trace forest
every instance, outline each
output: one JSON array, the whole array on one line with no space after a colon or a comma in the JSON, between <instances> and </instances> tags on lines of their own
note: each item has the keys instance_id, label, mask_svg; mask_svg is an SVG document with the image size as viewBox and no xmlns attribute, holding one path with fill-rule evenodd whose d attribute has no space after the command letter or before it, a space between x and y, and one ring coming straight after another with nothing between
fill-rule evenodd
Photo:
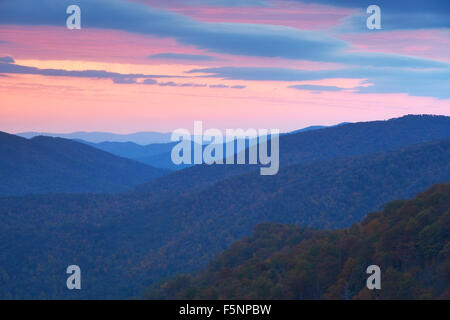
<instances>
[{"instance_id":1,"label":"forest","mask_svg":"<svg viewBox=\"0 0 450 320\"><path fill-rule=\"evenodd\" d=\"M0 198L0 298L25 299L123 299L140 295L155 282L183 273L191 273L205 267L216 255L225 250L236 241L250 235L255 225L268 222L320 229L346 228L363 219L368 212L379 210L386 203L393 200L410 198L434 184L450 181L450 118L433 116L409 116L388 121L348 124L337 127L280 136L280 172L274 176L261 176L256 166L210 166L200 165L167 174L118 194L92 194L87 188L85 193L33 194ZM55 160L67 154L74 155L70 161L76 161L78 168L99 172L96 167L111 158L117 165L112 177L123 177L119 164L128 171L130 163L69 140L61 139L46 139L38 144L20 140L25 149L32 145L38 148L37 155L44 155L42 147L53 150L50 154ZM80 265L85 289L77 292L67 290L65 269L70 265ZM96 154L95 165L86 166L86 156ZM7 163L20 165L24 162L11 160L14 153L8 153ZM78 170L64 171L77 178ZM18 171L5 171L8 177ZM62 183L72 181L62 178Z\"/></svg>"},{"instance_id":2,"label":"forest","mask_svg":"<svg viewBox=\"0 0 450 320\"><path fill-rule=\"evenodd\" d=\"M435 185L412 200L399 200L388 203L381 212L371 212L363 221L348 228L331 231L319 230L283 224L269 223L260 224L255 227L252 236L238 241L210 262L207 268L198 273L180 275L170 280L157 283L147 291L144 297L150 299L346 299L450 299L450 183ZM381 290L369 290L366 286L366 267L374 264L381 267Z\"/></svg>"}]
</instances>

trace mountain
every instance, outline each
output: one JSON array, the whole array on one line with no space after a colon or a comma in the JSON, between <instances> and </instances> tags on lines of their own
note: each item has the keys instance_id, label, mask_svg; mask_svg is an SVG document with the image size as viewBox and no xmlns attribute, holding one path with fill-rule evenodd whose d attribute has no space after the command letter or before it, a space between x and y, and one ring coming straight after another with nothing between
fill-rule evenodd
<instances>
[{"instance_id":1,"label":"mountain","mask_svg":"<svg viewBox=\"0 0 450 320\"><path fill-rule=\"evenodd\" d=\"M281 168L287 166L323 160L343 158L393 150L415 144L436 140L450 138L450 117L427 115L409 115L404 117L381 121L364 122L344 124L323 129L283 135L279 137L279 160ZM135 188L133 192L148 193L166 191L164 192L176 193L205 188L230 177L259 171L259 165L198 165L165 176Z\"/></svg>"},{"instance_id":2,"label":"mountain","mask_svg":"<svg viewBox=\"0 0 450 320\"><path fill-rule=\"evenodd\" d=\"M370 213L363 221L347 229L332 231L322 231L287 225L268 223L257 225L252 236L238 241L210 262L208 268L194 275L180 275L173 279L154 285L146 294L146 298L155 299L367 299L450 299L450 184L435 185L412 200L406 201L399 200L387 204L381 212ZM378 265L381 271L381 290L368 290L366 286L366 268L371 265Z\"/></svg>"},{"instance_id":3,"label":"mountain","mask_svg":"<svg viewBox=\"0 0 450 320\"><path fill-rule=\"evenodd\" d=\"M77 139L82 140L89 142L95 143L106 142L131 142L142 145L145 145L153 143L166 143L170 142L171 133L147 132L140 132L129 134L118 134L106 132L89 132L79 131L81 132L65 133L59 133L37 132L27 132L17 133L16 135L26 138L32 138L38 136L44 136L66 138L66 139L77 140Z\"/></svg>"},{"instance_id":4,"label":"mountain","mask_svg":"<svg viewBox=\"0 0 450 320\"><path fill-rule=\"evenodd\" d=\"M137 158L135 160L140 162L154 167L167 169L170 170L179 170L194 166L193 162L194 162L192 158L191 164L183 164L185 163L178 164L174 164L171 158L171 151L167 151L169 152L166 152L154 155Z\"/></svg>"},{"instance_id":5,"label":"mountain","mask_svg":"<svg viewBox=\"0 0 450 320\"><path fill-rule=\"evenodd\" d=\"M110 153L120 157L128 158L153 167L171 170L178 170L192 166L183 164L175 165L171 159L171 152L173 148L178 142L162 143L154 143L147 145L141 145L131 142L106 142L94 143L81 140L76 141L87 144L93 147Z\"/></svg>"},{"instance_id":6,"label":"mountain","mask_svg":"<svg viewBox=\"0 0 450 320\"><path fill-rule=\"evenodd\" d=\"M125 298L139 294L154 282L176 274L195 271L203 267L217 254L239 239L250 234L253 227L262 222L285 223L318 228L343 228L361 220L367 212L379 209L386 202L400 198L410 197L436 183L449 181L450 117L434 116L407 116L393 120L351 124L288 135L280 136L280 172L274 176L260 176L258 166L238 165L201 165L174 172L132 189L126 193L113 195L87 195L61 194L0 198L0 281L4 290L0 290L0 298ZM84 271L83 280L89 289L70 293L65 287L65 268L70 264L79 264Z\"/></svg>"},{"instance_id":7,"label":"mountain","mask_svg":"<svg viewBox=\"0 0 450 320\"><path fill-rule=\"evenodd\" d=\"M146 145L141 145L131 142L106 142L94 143L81 140L76 141L87 144L93 147L113 154L122 157L131 159L153 167L171 170L178 170L193 166L188 164L182 164L176 165L172 162L171 155L173 147L179 142L161 143L154 143Z\"/></svg>"},{"instance_id":8,"label":"mountain","mask_svg":"<svg viewBox=\"0 0 450 320\"><path fill-rule=\"evenodd\" d=\"M109 142L93 143L80 140L76 140L79 142L85 143L99 149L121 157L129 158L154 167L175 170L179 170L193 166L194 161L193 152L191 156L191 164L174 164L171 157L172 150L179 142L161 143L155 143L143 146L130 142ZM246 145L251 146L255 144L255 140L248 141L247 139ZM235 145L235 150L242 151L246 147L238 149L236 142ZM194 150L194 141L191 144L191 149ZM206 143L202 147L203 151L206 145ZM225 150L225 144L222 148Z\"/></svg>"},{"instance_id":9,"label":"mountain","mask_svg":"<svg viewBox=\"0 0 450 320\"><path fill-rule=\"evenodd\" d=\"M177 144L176 142L164 143L155 143L147 145L141 145L131 142L106 142L94 143L82 140L77 141L84 143L96 148L113 154L122 157L132 159L136 159L154 156L164 153L170 153L173 147Z\"/></svg>"},{"instance_id":10,"label":"mountain","mask_svg":"<svg viewBox=\"0 0 450 320\"><path fill-rule=\"evenodd\" d=\"M154 282L179 273L191 272L203 267L217 254L226 249L235 241L250 234L253 227L264 222L287 223L310 227L329 228L346 227L363 219L365 213L376 210L388 201L411 196L435 183L450 181L450 139L389 151L361 156L310 162L281 168L279 174L274 176L263 176L253 172L223 180L205 188L185 190L178 194L163 189L159 192L145 193L133 192L115 195L35 195L18 198L0 198L0 281L4 284L0 298L125 298L139 294ZM77 264L84 270L83 281L90 289L77 292L67 291L64 285L65 268L70 264Z\"/></svg>"},{"instance_id":11,"label":"mountain","mask_svg":"<svg viewBox=\"0 0 450 320\"><path fill-rule=\"evenodd\" d=\"M58 137L75 140L81 140L92 143L97 144L104 142L111 142L128 143L128 142L144 146L151 144L158 144L171 143L170 136L171 138L171 133L150 132L138 132L130 134L119 134L107 132L91 132L77 131L79 132L67 133L59 133L37 132L25 132L17 133L16 135L29 139L38 136L43 136ZM325 126L312 126L294 131L295 132L299 132L313 130L327 127ZM114 146L100 145L100 149L104 148L112 148L113 150L117 150ZM119 155L130 158L136 158L136 156L130 156ZM139 157L152 156L152 155L137 156ZM133 148L131 145L127 147ZM117 153L111 152L115 154Z\"/></svg>"},{"instance_id":12,"label":"mountain","mask_svg":"<svg viewBox=\"0 0 450 320\"><path fill-rule=\"evenodd\" d=\"M300 129L289 132L288 134L292 134L309 131L315 130L332 127L338 126L346 124L348 124L351 122L343 122L336 125L329 126L317 125L310 126Z\"/></svg>"},{"instance_id":13,"label":"mountain","mask_svg":"<svg viewBox=\"0 0 450 320\"><path fill-rule=\"evenodd\" d=\"M149 266L152 275L193 271L207 262L213 255L225 249L233 240L248 235L254 225L267 221L330 229L348 226L363 219L365 213L379 209L383 203L400 198L410 197L433 184L450 181L450 139L417 145L395 151L385 152L363 156L308 163L281 168L277 176L261 176L257 173L235 176L219 182L210 187L175 198L170 198L148 207L148 215L158 217L158 226L164 230L177 230L168 233L167 243L158 252L158 259L154 255ZM150 228L151 222L146 220Z\"/></svg>"},{"instance_id":14,"label":"mountain","mask_svg":"<svg viewBox=\"0 0 450 320\"><path fill-rule=\"evenodd\" d=\"M0 195L20 195L34 193L102 193L123 191L131 187L148 181L167 173L169 171L152 167L127 159L121 158L77 142L65 139L40 136L28 139L0 132L0 188Z\"/></svg>"}]
</instances>

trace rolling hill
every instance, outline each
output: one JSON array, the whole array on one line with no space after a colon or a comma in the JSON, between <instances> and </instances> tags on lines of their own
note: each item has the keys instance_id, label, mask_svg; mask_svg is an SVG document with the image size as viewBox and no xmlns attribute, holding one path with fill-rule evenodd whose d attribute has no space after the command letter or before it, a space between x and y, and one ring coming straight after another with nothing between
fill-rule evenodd
<instances>
[{"instance_id":1,"label":"rolling hill","mask_svg":"<svg viewBox=\"0 0 450 320\"><path fill-rule=\"evenodd\" d=\"M191 158L191 164L186 164L182 163L177 165L172 162L171 155L173 147L179 143L177 142L163 143L155 143L147 145L140 145L130 142L110 142L92 143L81 140L77 140L77 141L88 144L93 147L113 154L122 157L129 158L154 167L172 170L179 170L194 166L194 157L192 153ZM246 140L246 146L255 145L254 141L250 142ZM235 146L235 150L243 151L241 146L238 150L238 145L234 142ZM193 151L194 149L194 141L190 144ZM203 144L202 149L204 150L207 144ZM225 150L225 145L221 147Z\"/></svg>"},{"instance_id":2,"label":"rolling hill","mask_svg":"<svg viewBox=\"0 0 450 320\"><path fill-rule=\"evenodd\" d=\"M56 298L126 298L140 293L154 282L172 275L194 271L205 266L209 260L240 238L249 235L255 225L265 222L287 223L322 228L346 227L363 219L365 213L378 209L388 201L409 197L435 183L450 181L450 139L407 147L392 151L353 157L312 162L282 168L277 176L265 177L253 172L221 181L207 188L185 192L176 196L172 193L131 193L115 195L36 195L17 198L0 198L0 273L4 290L0 293L0 297L25 298L39 297ZM64 269L68 264L78 264L85 271L83 280L90 289L77 292L68 292L63 285Z\"/></svg>"},{"instance_id":3,"label":"rolling hill","mask_svg":"<svg viewBox=\"0 0 450 320\"><path fill-rule=\"evenodd\" d=\"M450 138L450 117L427 115L409 115L400 118L396 118L384 121L378 121L354 123L349 123L322 129L283 135L279 139L279 145L280 167L323 160L343 158L393 150L415 144L436 140ZM259 165L197 165L168 175L136 187L133 191L147 194L155 192L180 193L205 188L230 177L240 175L259 170Z\"/></svg>"},{"instance_id":4,"label":"rolling hill","mask_svg":"<svg viewBox=\"0 0 450 320\"><path fill-rule=\"evenodd\" d=\"M167 173L167 170L154 168L129 159L121 158L86 145L70 140L40 136L28 139L0 132L0 191L0 195L21 195L33 193L98 193L119 192L131 187L148 181Z\"/></svg>"},{"instance_id":5,"label":"rolling hill","mask_svg":"<svg viewBox=\"0 0 450 320\"><path fill-rule=\"evenodd\" d=\"M66 133L33 132L23 132L15 134L28 139L38 136L58 137L61 138L76 140L78 139L94 143L109 142L132 142L141 145L145 145L153 143L166 143L170 142L170 133L150 132L140 132L128 134L119 134L107 132L90 132L78 131L80 132Z\"/></svg>"},{"instance_id":6,"label":"rolling hill","mask_svg":"<svg viewBox=\"0 0 450 320\"><path fill-rule=\"evenodd\" d=\"M146 145L141 145L131 142L105 142L95 143L89 142L82 140L78 141L84 143L96 148L113 154L122 157L136 160L136 159L154 156L164 153L170 153L172 149L176 144L175 142L167 143L157 143Z\"/></svg>"},{"instance_id":7,"label":"rolling hill","mask_svg":"<svg viewBox=\"0 0 450 320\"><path fill-rule=\"evenodd\" d=\"M383 211L370 213L363 221L347 229L332 231L321 231L288 225L269 223L257 225L252 236L238 241L211 261L208 268L194 275L180 275L173 279L155 285L145 294L147 299L344 299L450 299L450 184L435 185L410 201L395 201L386 205ZM366 267L376 264L381 269L381 290L368 290L366 286Z\"/></svg>"},{"instance_id":8,"label":"rolling hill","mask_svg":"<svg viewBox=\"0 0 450 320\"><path fill-rule=\"evenodd\" d=\"M141 294L146 287L166 277L198 270L203 267L217 254L226 249L235 241L250 234L255 225L266 222L291 224L308 227L333 229L347 227L362 220L367 212L380 209L383 204L396 199L411 197L435 183L450 182L450 118L438 116L409 116L391 120L351 124L280 136L280 172L274 176L260 176L258 166L228 165L198 166L174 172L120 194L55 194L0 198L0 281L1 285L0 298L124 298ZM24 162L40 163L47 173L54 165L62 173L82 171L89 167L93 178L111 165L110 160L101 163L100 159L120 159L125 164L137 164L82 144L62 139L38 138L29 140L7 135L1 136L12 143L3 143L2 155L14 156L15 161L6 162L7 172L19 176L12 166ZM64 286L65 268L71 264L79 264L84 271L82 280L89 289L78 292L68 292ZM67 161L75 161L68 167L60 166ZM83 162L77 157L84 153ZM49 183L54 180L45 180L41 183ZM27 177L33 177L33 170Z\"/></svg>"}]
</instances>

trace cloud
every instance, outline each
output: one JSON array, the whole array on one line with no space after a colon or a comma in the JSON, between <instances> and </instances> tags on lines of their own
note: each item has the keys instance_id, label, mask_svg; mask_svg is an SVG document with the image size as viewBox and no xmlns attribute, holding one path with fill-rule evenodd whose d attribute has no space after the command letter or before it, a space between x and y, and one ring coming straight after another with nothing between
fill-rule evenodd
<instances>
[{"instance_id":1,"label":"cloud","mask_svg":"<svg viewBox=\"0 0 450 320\"><path fill-rule=\"evenodd\" d=\"M450 98L450 68L431 70L420 70L389 68L386 67L382 68L366 67L362 68L347 68L327 70L309 70L282 68L234 67L224 67L220 68L213 68L193 69L188 73L196 73L209 74L204 77L211 77L232 80L273 81L306 81L336 78L367 79L367 83L371 86L355 88L355 92L362 93L405 93L415 96L431 96L439 98Z\"/></svg>"},{"instance_id":2,"label":"cloud","mask_svg":"<svg viewBox=\"0 0 450 320\"><path fill-rule=\"evenodd\" d=\"M430 68L442 66L441 62L392 54L384 54L348 52L350 45L346 42L317 31L306 31L284 26L236 23L209 23L196 21L192 18L165 10L156 9L137 2L121 0L4 0L0 2L0 24L48 25L65 26L66 15L65 10L69 4L79 4L82 11L82 28L106 28L156 36L173 38L182 44L195 46L199 49L227 54L266 57L276 57L314 61L342 63L369 66L398 66L412 68ZM329 3L326 0L317 2Z\"/></svg>"},{"instance_id":3,"label":"cloud","mask_svg":"<svg viewBox=\"0 0 450 320\"><path fill-rule=\"evenodd\" d=\"M317 32L308 32L289 27L252 24L226 23L207 23L199 22L189 17L163 10L155 9L140 3L116 0L81 0L74 2L80 5L82 12L82 28L107 28L157 36L174 38L184 44L193 45L198 48L216 52L241 55L315 60L322 61L328 60L328 52L334 52L348 47L345 42ZM6 0L0 3L0 22L5 23L32 25L50 25L65 26L65 10L69 4L73 4L73 0L34 1L20 0Z\"/></svg>"},{"instance_id":4,"label":"cloud","mask_svg":"<svg viewBox=\"0 0 450 320\"><path fill-rule=\"evenodd\" d=\"M14 63L15 61L12 57L6 56L2 57L0 57L0 63Z\"/></svg>"},{"instance_id":5,"label":"cloud","mask_svg":"<svg viewBox=\"0 0 450 320\"><path fill-rule=\"evenodd\" d=\"M0 74L25 74L49 76L68 77L103 79L112 79L114 83L133 83L139 78L147 78L151 77L156 78L180 78L180 76L157 75L135 74L124 74L99 70L90 70L72 71L61 69L42 69L34 67L25 66L14 64L14 59L10 57L2 57L0 60Z\"/></svg>"},{"instance_id":6,"label":"cloud","mask_svg":"<svg viewBox=\"0 0 450 320\"><path fill-rule=\"evenodd\" d=\"M299 90L319 91L332 91L334 92L343 90L344 89L336 86L331 86L313 85L292 85L294 86L289 86L289 88L293 88Z\"/></svg>"},{"instance_id":7,"label":"cloud","mask_svg":"<svg viewBox=\"0 0 450 320\"><path fill-rule=\"evenodd\" d=\"M206 84L202 84L188 83L184 83L180 84L180 87L207 87L207 85Z\"/></svg>"},{"instance_id":8,"label":"cloud","mask_svg":"<svg viewBox=\"0 0 450 320\"><path fill-rule=\"evenodd\" d=\"M227 7L265 7L270 6L270 0L178 0L175 2L185 5L194 6L201 5Z\"/></svg>"},{"instance_id":9,"label":"cloud","mask_svg":"<svg viewBox=\"0 0 450 320\"><path fill-rule=\"evenodd\" d=\"M171 81L170 82L158 83L159 86L170 86L174 87L179 85Z\"/></svg>"},{"instance_id":10,"label":"cloud","mask_svg":"<svg viewBox=\"0 0 450 320\"><path fill-rule=\"evenodd\" d=\"M199 87L220 88L242 89L246 88L246 86L242 85L238 85L230 86L221 84L215 85L200 84L194 83L177 83L172 81L168 82L159 82L153 79L145 79L144 81L140 82L141 84L152 85L156 85L164 87Z\"/></svg>"},{"instance_id":11,"label":"cloud","mask_svg":"<svg viewBox=\"0 0 450 320\"><path fill-rule=\"evenodd\" d=\"M450 1L446 0L432 0L422 1L400 0L379 0L375 1L359 0L290 0L299 2L321 4L339 7L352 8L359 9L360 13L351 17L346 21L346 25L343 31L357 31L364 32L371 31L366 28L366 21L367 16L366 11L367 7L372 4L378 5L381 9L382 29L385 30L411 29L440 28L450 28Z\"/></svg>"},{"instance_id":12,"label":"cloud","mask_svg":"<svg viewBox=\"0 0 450 320\"><path fill-rule=\"evenodd\" d=\"M182 60L201 61L214 61L217 59L213 56L206 55L190 54L170 53L159 53L161 54L156 54L149 57L152 58L160 59L177 60Z\"/></svg>"},{"instance_id":13,"label":"cloud","mask_svg":"<svg viewBox=\"0 0 450 320\"><path fill-rule=\"evenodd\" d=\"M237 85L231 86L220 84L216 85L209 85L210 88L219 88L219 89L224 88L239 89L243 89L247 87L243 85Z\"/></svg>"},{"instance_id":14,"label":"cloud","mask_svg":"<svg viewBox=\"0 0 450 320\"><path fill-rule=\"evenodd\" d=\"M328 5L337 7L354 8L362 8L365 10L370 4L375 4L387 12L392 13L409 13L413 12L418 13L439 13L450 8L450 3L446 0L432 0L422 1L400 0L379 0L375 1L361 0L338 0L340 1L332 0L289 0L292 1L306 3L310 3Z\"/></svg>"},{"instance_id":15,"label":"cloud","mask_svg":"<svg viewBox=\"0 0 450 320\"><path fill-rule=\"evenodd\" d=\"M404 55L383 53L367 52L362 53L350 53L339 55L335 58L334 62L344 63L346 64L364 66L386 67L407 68L416 68L420 69L425 68L446 68L450 67L450 63Z\"/></svg>"},{"instance_id":16,"label":"cloud","mask_svg":"<svg viewBox=\"0 0 450 320\"><path fill-rule=\"evenodd\" d=\"M180 76L157 75L135 74L124 74L111 72L100 70L92 70L72 71L60 69L43 69L19 65L14 64L14 59L10 57L0 57L0 76L6 76L3 74L27 74L49 76L72 77L102 79L111 79L116 84L135 84L156 85L164 87L205 87L209 86L205 84L189 83L178 83L173 81L163 82L159 82L153 78L185 78ZM211 88L223 88L242 89L247 87L243 85L228 86L220 84L218 85L210 85ZM138 79L143 79L139 83Z\"/></svg>"},{"instance_id":17,"label":"cloud","mask_svg":"<svg viewBox=\"0 0 450 320\"><path fill-rule=\"evenodd\" d=\"M112 78L113 82L117 84L135 84L136 82L136 78L123 77L120 77L116 78Z\"/></svg>"},{"instance_id":18,"label":"cloud","mask_svg":"<svg viewBox=\"0 0 450 320\"><path fill-rule=\"evenodd\" d=\"M145 79L140 83L148 85L154 85L158 83L156 80L152 79Z\"/></svg>"},{"instance_id":19,"label":"cloud","mask_svg":"<svg viewBox=\"0 0 450 320\"><path fill-rule=\"evenodd\" d=\"M208 87L213 88L228 88L230 87L226 85L222 85L221 84L217 85L211 85Z\"/></svg>"},{"instance_id":20,"label":"cloud","mask_svg":"<svg viewBox=\"0 0 450 320\"><path fill-rule=\"evenodd\" d=\"M47 25L65 26L66 10L67 6L75 3L80 6L82 18L82 28L106 28L156 36L173 38L182 44L193 45L198 48L216 52L241 55L271 57L279 57L297 59L311 59L316 60L325 59L324 54L330 50L334 51L346 47L346 43L323 34L302 31L291 27L250 24L228 23L209 23L199 22L189 17L164 10L157 9L135 2L119 0L48 0L44 1L28 0L5 0L0 2L0 22L4 24Z\"/></svg>"}]
</instances>

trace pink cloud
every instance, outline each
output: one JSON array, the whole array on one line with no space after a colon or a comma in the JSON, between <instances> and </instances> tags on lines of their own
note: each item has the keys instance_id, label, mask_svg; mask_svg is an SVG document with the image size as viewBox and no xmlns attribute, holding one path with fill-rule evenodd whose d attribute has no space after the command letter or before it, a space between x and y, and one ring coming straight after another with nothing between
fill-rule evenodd
<instances>
[{"instance_id":1,"label":"pink cloud","mask_svg":"<svg viewBox=\"0 0 450 320\"><path fill-rule=\"evenodd\" d=\"M410 55L425 58L446 61L450 61L449 46L450 48L450 31L446 30L403 30L401 31L389 31L370 33L359 34L337 35L342 39L351 43L353 48L359 51L382 52L397 54Z\"/></svg>"}]
</instances>

